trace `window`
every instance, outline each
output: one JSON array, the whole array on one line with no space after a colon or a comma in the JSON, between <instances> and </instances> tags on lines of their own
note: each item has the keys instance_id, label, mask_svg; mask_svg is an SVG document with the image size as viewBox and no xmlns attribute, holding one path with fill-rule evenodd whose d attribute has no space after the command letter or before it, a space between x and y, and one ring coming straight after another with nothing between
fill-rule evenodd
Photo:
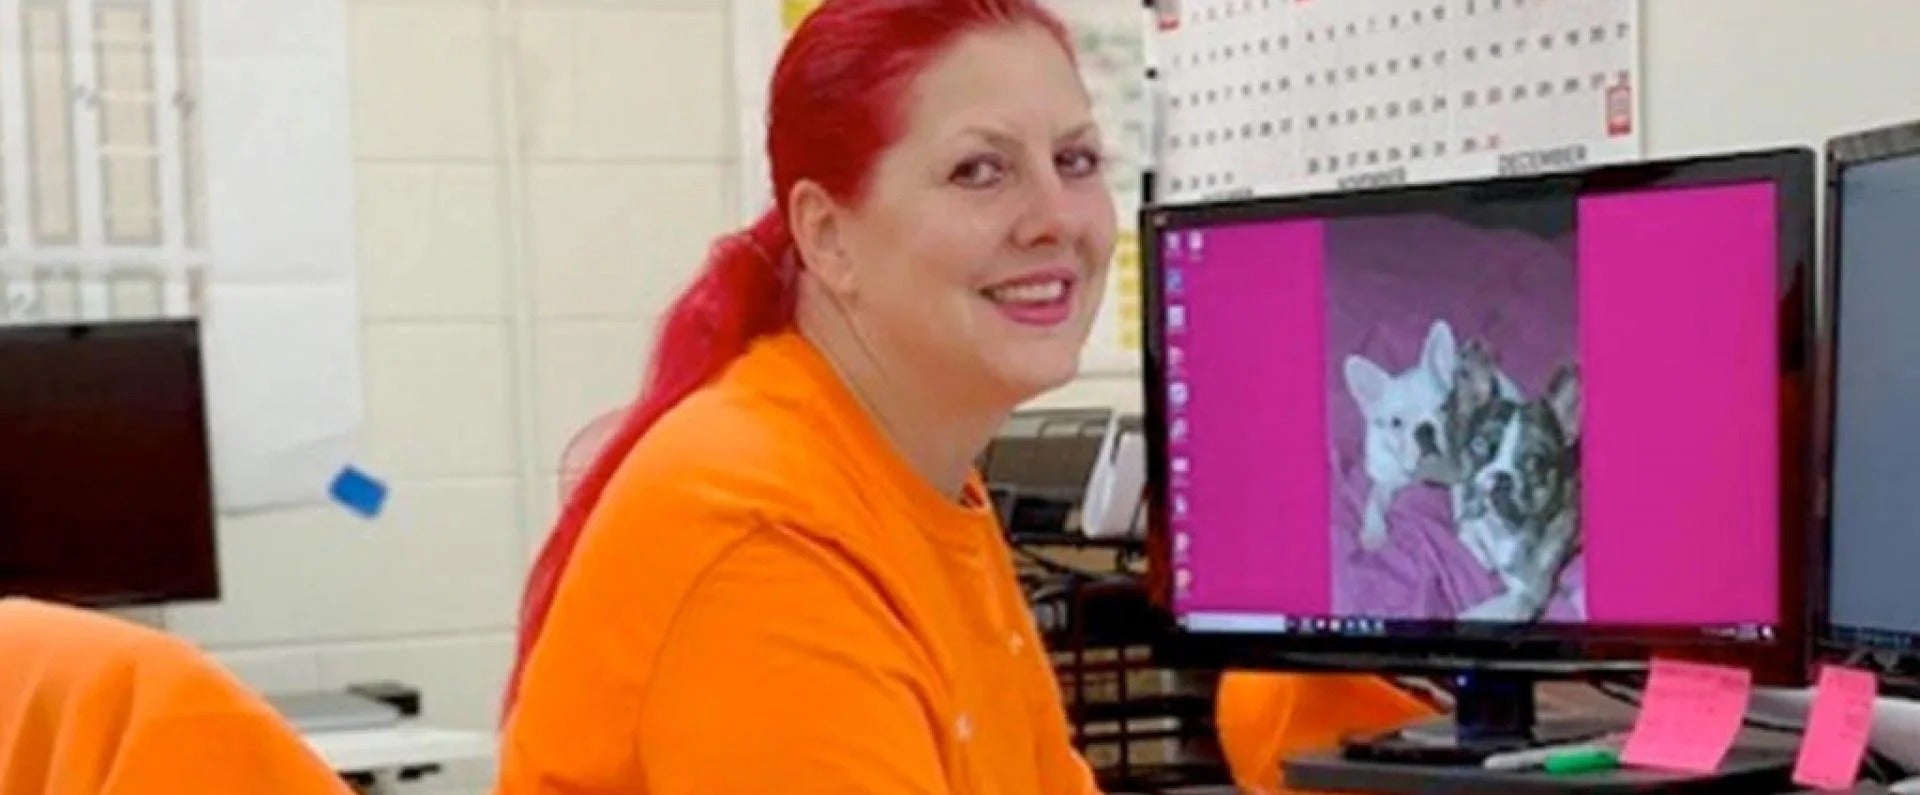
<instances>
[{"instance_id":1,"label":"window","mask_svg":"<svg viewBox=\"0 0 1920 795\"><path fill-rule=\"evenodd\" d=\"M0 20L0 257L59 265L59 260L172 270L199 263L205 246L204 179L195 101L200 71L196 52L195 0L20 0L17 19Z\"/></svg>"},{"instance_id":2,"label":"window","mask_svg":"<svg viewBox=\"0 0 1920 795\"><path fill-rule=\"evenodd\" d=\"M0 278L6 282L8 301L0 317L105 317L192 313L199 266L205 263L204 179L195 98L199 85L196 0L19 0L0 17Z\"/></svg>"}]
</instances>

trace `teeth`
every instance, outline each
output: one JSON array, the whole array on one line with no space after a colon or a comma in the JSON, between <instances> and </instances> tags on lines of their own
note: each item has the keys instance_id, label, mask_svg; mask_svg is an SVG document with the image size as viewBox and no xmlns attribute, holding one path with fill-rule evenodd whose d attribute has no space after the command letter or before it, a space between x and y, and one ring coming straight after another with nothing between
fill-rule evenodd
<instances>
[{"instance_id":1,"label":"teeth","mask_svg":"<svg viewBox=\"0 0 1920 795\"><path fill-rule=\"evenodd\" d=\"M1050 303L1060 300L1064 295L1067 286L1065 281L1055 281L1025 284L996 288L988 291L989 297L995 301L1011 303Z\"/></svg>"}]
</instances>

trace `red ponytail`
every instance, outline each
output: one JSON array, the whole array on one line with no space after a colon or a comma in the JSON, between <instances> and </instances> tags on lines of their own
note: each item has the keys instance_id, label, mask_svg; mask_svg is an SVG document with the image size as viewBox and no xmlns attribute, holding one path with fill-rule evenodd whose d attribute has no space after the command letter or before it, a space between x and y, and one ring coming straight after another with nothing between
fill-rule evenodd
<instances>
[{"instance_id":1,"label":"red ponytail","mask_svg":"<svg viewBox=\"0 0 1920 795\"><path fill-rule=\"evenodd\" d=\"M638 400L630 406L618 429L608 438L571 494L532 568L523 595L516 663L505 696L509 709L516 699L520 675L543 626L559 582L593 507L629 451L659 418L736 359L756 337L780 328L791 320L796 267L786 223L776 208L765 213L751 228L716 241L710 252L705 269L669 310L658 333L655 356Z\"/></svg>"},{"instance_id":2,"label":"red ponytail","mask_svg":"<svg viewBox=\"0 0 1920 795\"><path fill-rule=\"evenodd\" d=\"M841 202L857 202L878 155L898 136L906 85L934 56L963 33L994 25L1036 24L1072 52L1063 25L1033 0L827 0L791 35L772 76L767 142L777 205L746 230L720 239L711 249L704 271L671 307L658 333L652 364L639 396L570 496L530 573L523 597L516 662L507 687L505 711L515 703L522 674L590 513L626 455L659 418L737 359L756 338L791 323L799 265L784 213L785 196L801 178L815 182Z\"/></svg>"}]
</instances>

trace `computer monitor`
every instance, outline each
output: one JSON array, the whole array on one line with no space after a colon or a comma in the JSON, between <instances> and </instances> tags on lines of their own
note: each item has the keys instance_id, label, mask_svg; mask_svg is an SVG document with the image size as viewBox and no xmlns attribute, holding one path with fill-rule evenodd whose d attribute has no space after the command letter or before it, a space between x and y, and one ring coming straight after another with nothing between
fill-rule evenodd
<instances>
[{"instance_id":1,"label":"computer monitor","mask_svg":"<svg viewBox=\"0 0 1920 795\"><path fill-rule=\"evenodd\" d=\"M88 607L215 599L219 594L214 534L214 516L197 322L184 320L0 327L0 597L24 596Z\"/></svg>"},{"instance_id":2,"label":"computer monitor","mask_svg":"<svg viewBox=\"0 0 1920 795\"><path fill-rule=\"evenodd\" d=\"M1827 244L1835 284L1833 360L1827 429L1831 433L1827 517L1829 528L1826 613L1819 623L1821 645L1881 671L1896 690L1920 691L1920 604L1912 586L1920 560L1920 510L1908 499L1920 493L1920 470L1913 452L1920 444L1920 316L1912 304L1920 286L1920 122L1850 133L1828 142Z\"/></svg>"},{"instance_id":3,"label":"computer monitor","mask_svg":"<svg viewBox=\"0 0 1920 795\"><path fill-rule=\"evenodd\" d=\"M1460 728L1507 740L1534 730L1528 676L1601 665L1640 669L1655 652L1754 664L1760 681L1803 681L1808 643L1805 569L1812 547L1804 405L1813 384L1813 153L1792 149L1596 168L1588 171L1365 192L1152 208L1142 213L1147 271L1146 370L1154 559L1168 566L1164 596L1178 627L1162 653L1175 663L1229 667L1479 671L1497 702L1461 706L1505 724Z\"/></svg>"}]
</instances>

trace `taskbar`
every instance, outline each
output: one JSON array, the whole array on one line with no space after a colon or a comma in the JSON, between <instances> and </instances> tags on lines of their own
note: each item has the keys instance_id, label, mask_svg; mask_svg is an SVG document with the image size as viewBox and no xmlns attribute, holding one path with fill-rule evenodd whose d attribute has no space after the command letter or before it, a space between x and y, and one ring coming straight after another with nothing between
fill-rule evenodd
<instances>
[{"instance_id":1,"label":"taskbar","mask_svg":"<svg viewBox=\"0 0 1920 795\"><path fill-rule=\"evenodd\" d=\"M1477 638L1498 639L1519 633L1532 636L1592 639L1596 637L1702 639L1735 643L1772 643L1778 636L1778 627L1773 624L1741 622L1718 625L1628 625L1557 621L1531 623L1414 619L1392 619L1346 616L1301 616L1245 612L1193 611L1180 616L1177 624L1187 632L1201 634L1243 634L1362 639L1369 638Z\"/></svg>"},{"instance_id":2,"label":"taskbar","mask_svg":"<svg viewBox=\"0 0 1920 795\"><path fill-rule=\"evenodd\" d=\"M1826 642L1830 645L1873 652L1885 652L1906 655L1920 654L1920 633L1845 625L1833 625L1828 632Z\"/></svg>"}]
</instances>

